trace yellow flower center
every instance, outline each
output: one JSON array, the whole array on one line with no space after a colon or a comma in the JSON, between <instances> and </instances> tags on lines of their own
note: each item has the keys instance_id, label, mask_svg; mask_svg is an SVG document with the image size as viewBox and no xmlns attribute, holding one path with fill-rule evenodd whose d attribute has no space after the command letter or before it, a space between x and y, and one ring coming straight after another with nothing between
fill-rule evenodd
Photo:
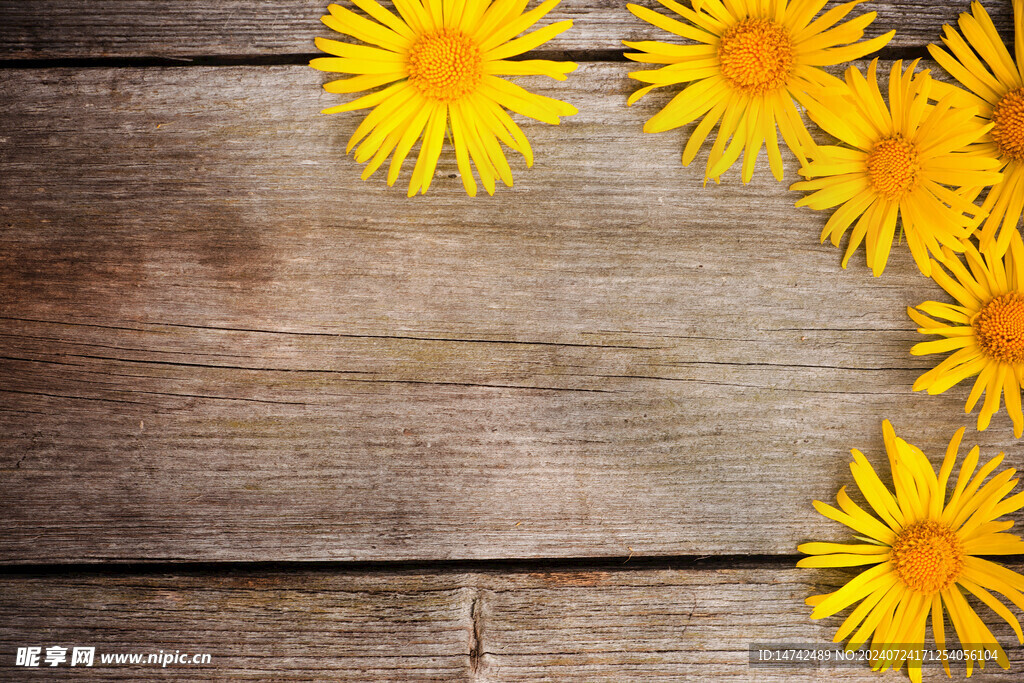
<instances>
[{"instance_id":1,"label":"yellow flower center","mask_svg":"<svg viewBox=\"0 0 1024 683\"><path fill-rule=\"evenodd\" d=\"M908 588L922 593L931 594L949 587L955 582L963 569L965 552L962 543L950 527L937 521L927 520L909 525L900 532L892 545L891 558L898 578Z\"/></svg>"},{"instance_id":2,"label":"yellow flower center","mask_svg":"<svg viewBox=\"0 0 1024 683\"><path fill-rule=\"evenodd\" d=\"M1002 154L1016 161L1024 161L1024 89L1018 89L1008 93L1000 99L993 109L992 119L994 124L991 134Z\"/></svg>"},{"instance_id":3,"label":"yellow flower center","mask_svg":"<svg viewBox=\"0 0 1024 683\"><path fill-rule=\"evenodd\" d=\"M451 102L459 99L475 90L482 76L482 56L479 46L467 35L457 29L443 28L438 31L421 36L413 45L410 51L408 68L409 74L409 83L427 98L443 102Z\"/></svg>"},{"instance_id":4,"label":"yellow flower center","mask_svg":"<svg viewBox=\"0 0 1024 683\"><path fill-rule=\"evenodd\" d=\"M779 88L788 81L794 62L793 42L788 32L782 25L767 19L746 19L727 30L721 39L718 51L722 73L732 86L751 95L760 95Z\"/></svg>"},{"instance_id":5,"label":"yellow flower center","mask_svg":"<svg viewBox=\"0 0 1024 683\"><path fill-rule=\"evenodd\" d=\"M992 299L976 314L972 322L979 344L988 355L996 360L1011 363L1024 363L1024 294L1016 291L1012 291Z\"/></svg>"},{"instance_id":6,"label":"yellow flower center","mask_svg":"<svg viewBox=\"0 0 1024 683\"><path fill-rule=\"evenodd\" d=\"M920 169L917 150L914 145L904 139L900 134L878 141L867 157L867 166L870 184L885 199L898 199L916 186Z\"/></svg>"}]
</instances>

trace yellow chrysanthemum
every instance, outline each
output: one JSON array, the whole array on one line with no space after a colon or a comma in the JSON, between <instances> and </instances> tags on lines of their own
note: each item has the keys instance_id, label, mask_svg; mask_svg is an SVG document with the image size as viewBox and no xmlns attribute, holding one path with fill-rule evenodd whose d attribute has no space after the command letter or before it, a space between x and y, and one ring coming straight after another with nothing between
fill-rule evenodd
<instances>
[{"instance_id":1,"label":"yellow chrysanthemum","mask_svg":"<svg viewBox=\"0 0 1024 683\"><path fill-rule=\"evenodd\" d=\"M969 242L965 244L966 266L949 250L933 266L932 277L958 304L930 301L908 310L910 317L920 326L918 332L942 338L917 344L910 351L916 355L954 352L915 382L913 390L927 390L929 394L941 393L965 379L978 375L966 404L966 412L971 412L984 392L986 397L978 419L978 430L985 430L1000 406L1000 397L1005 396L1006 409L1012 420L1016 437L1021 437L1024 427L1020 391L1024 376L1024 245L1019 232L1013 231L1005 256L998 258L995 242L981 253Z\"/></svg>"},{"instance_id":2,"label":"yellow chrysanthemum","mask_svg":"<svg viewBox=\"0 0 1024 683\"><path fill-rule=\"evenodd\" d=\"M871 651L893 646L891 659L873 658L873 669L899 669L906 663L911 680L921 682L921 657L912 654L923 650L929 615L934 640L939 650L946 649L945 619L947 615L965 652L967 676L971 675L974 657L983 668L985 659L994 659L1005 669L1010 663L998 642L965 598L970 593L1010 624L1022 644L1024 639L1018 619L993 592L1000 594L1024 611L1024 576L978 556L1024 554L1024 544L1018 536L1005 533L1014 523L999 519L1024 507L1024 492L1006 498L1017 483L1014 469L1003 470L985 482L1003 460L1002 452L979 468L979 447L970 450L957 475L952 495L946 495L964 430L958 430L951 440L938 474L920 449L896 437L890 422L883 422L883 432L895 493L891 493L861 451L853 450L852 475L874 515L854 502L842 487L837 496L839 509L815 500L816 511L853 529L862 543L804 543L798 551L812 556L798 561L800 567L818 568L872 565L835 592L808 598L814 620L829 617L859 602L840 626L833 640L838 643L849 637L846 649L857 650L871 639Z\"/></svg>"},{"instance_id":3,"label":"yellow chrysanthemum","mask_svg":"<svg viewBox=\"0 0 1024 683\"><path fill-rule=\"evenodd\" d=\"M560 117L575 114L577 110L565 102L532 93L498 76L513 75L545 75L563 81L577 64L544 60L511 61L507 59L529 51L571 27L572 20L558 22L517 38L558 4L559 0L548 0L525 14L526 0L394 0L399 17L373 0L353 0L372 20L332 3L322 21L332 29L366 43L359 45L317 37L316 46L335 57L313 59L310 66L323 71L355 74L349 78L333 81L323 87L330 93L352 93L387 86L343 105L327 108L323 113L336 113L373 107L347 143L347 153L355 149L355 160L368 163L361 177L368 178L391 155L387 184L395 183L404 160L418 140L423 139L409 186L409 195L428 190L446 137L449 133L466 193L474 197L477 187L470 166L470 159L489 195L494 193L496 177L511 187L511 171L499 141L524 155L528 167L534 158L527 137L504 109L551 124L560 124Z\"/></svg>"},{"instance_id":4,"label":"yellow chrysanthemum","mask_svg":"<svg viewBox=\"0 0 1024 683\"><path fill-rule=\"evenodd\" d=\"M857 44L877 13L871 12L836 26L861 0L838 5L816 19L827 0L793 1L778 0L692 0L692 9L672 0L658 0L662 5L683 18L683 22L634 4L627 6L638 18L695 43L684 45L653 41L623 42L627 47L641 51L625 55L636 62L668 65L654 70L631 72L630 77L649 84L632 94L627 103L632 104L657 87L689 84L643 126L646 132L660 132L684 126L703 116L687 142L682 157L683 166L690 164L713 128L719 123L718 134L709 155L705 176L716 181L746 150L741 172L744 183L751 179L759 150L765 144L774 178L781 180L784 172L777 131L794 154L804 162L804 150L814 144L794 103L808 91L840 82L821 68L864 57L887 44L895 31Z\"/></svg>"},{"instance_id":5,"label":"yellow chrysanthemum","mask_svg":"<svg viewBox=\"0 0 1024 683\"><path fill-rule=\"evenodd\" d=\"M989 16L980 3L972 2L971 13L960 14L959 22L962 35L948 25L944 27L943 41L952 54L934 45L928 45L931 56L947 71L971 92L958 91L962 96L957 104L977 107L979 116L994 124L991 132L982 139L985 154L999 158L1004 175L1003 182L991 188L982 207L988 215L978 234L982 248L987 248L992 240L996 241L996 253L999 257L1006 252L1011 235L1017 231L1024 207L1024 85L1020 66L1024 61L1024 0L1013 0L1016 62L1005 47Z\"/></svg>"},{"instance_id":6,"label":"yellow chrysanthemum","mask_svg":"<svg viewBox=\"0 0 1024 683\"><path fill-rule=\"evenodd\" d=\"M938 253L940 244L962 252L961 240L970 236L981 210L957 191L966 186L986 186L1000 181L997 160L980 152L975 143L992 127L976 118L972 109L952 108L954 93L947 94L935 106L927 103L934 83L927 70L915 75L917 60L903 72L901 61L895 62L890 73L888 107L883 99L876 77L877 59L871 62L866 79L855 66L847 69L845 94L806 100L808 115L824 130L849 146L822 146L808 153L813 159L799 171L807 180L793 184L792 189L813 192L795 204L819 210L839 207L828 220L820 236L823 243L828 236L836 247L850 226L854 225L842 263L844 269L855 250L866 239L866 261L876 277L884 271L899 220L916 264L925 275L930 274L929 252Z\"/></svg>"}]
</instances>

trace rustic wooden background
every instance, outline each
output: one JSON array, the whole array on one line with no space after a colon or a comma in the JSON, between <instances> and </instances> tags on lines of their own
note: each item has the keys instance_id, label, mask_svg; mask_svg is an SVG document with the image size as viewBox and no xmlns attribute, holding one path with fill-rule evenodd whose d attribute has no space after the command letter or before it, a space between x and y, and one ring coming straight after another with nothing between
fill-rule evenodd
<instances>
[{"instance_id":1,"label":"rustic wooden background","mask_svg":"<svg viewBox=\"0 0 1024 683\"><path fill-rule=\"evenodd\" d=\"M378 178L364 183L342 148L360 114L321 117L319 110L341 100L320 90L326 76L307 67L326 1L0 0L0 645L0 677L16 681L73 673L13 668L18 645L95 645L104 652L202 651L214 656L209 668L76 670L77 679L130 680L163 673L175 679L520 680L906 680L861 669L756 671L745 664L750 641L828 642L840 619L810 622L804 597L843 583L853 572L794 570L798 542L846 537L810 507L850 482L848 448L860 447L881 465L881 419L934 454L966 422L970 441L1019 465L1021 453L1002 414L983 435L963 413L964 387L939 397L914 395L909 386L930 361L908 355L917 335L903 309L941 294L898 247L883 278L871 278L859 254L847 272L839 268L840 251L816 240L826 215L794 208L795 163L777 185L763 162L750 186L731 171L720 186L702 187L702 163L678 165L685 132L643 135L640 126L665 100L623 105L632 88L619 40L664 37L610 0L567 0L551 17L577 23L542 52L582 63L565 84L526 78L528 87L572 101L581 112L559 127L526 125L538 157L533 170L514 160L515 188L470 200L447 153L428 196L410 200ZM903 0L862 5L880 14L869 35L898 29L884 59L916 58L969 3ZM1024 652L1000 626L1016 669L978 679L1021 680ZM995 21L1010 36L1010 2L989 1Z\"/></svg>"}]
</instances>

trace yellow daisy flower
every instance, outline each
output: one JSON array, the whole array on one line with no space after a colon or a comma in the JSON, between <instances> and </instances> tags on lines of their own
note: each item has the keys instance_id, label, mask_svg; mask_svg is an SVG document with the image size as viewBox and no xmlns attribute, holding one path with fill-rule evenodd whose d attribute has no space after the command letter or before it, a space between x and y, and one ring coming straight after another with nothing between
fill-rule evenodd
<instances>
[{"instance_id":1,"label":"yellow daisy flower","mask_svg":"<svg viewBox=\"0 0 1024 683\"><path fill-rule=\"evenodd\" d=\"M839 509L815 500L816 511L853 529L861 543L804 543L798 551L812 556L798 561L800 568L871 566L833 593L808 598L813 620L828 617L859 603L841 624L833 640L838 643L849 637L847 650L857 650L871 639L870 650L894 646L891 659L874 658L873 669L899 669L906 663L912 681L921 681L921 658L912 653L922 651L929 617L936 648L946 650L945 619L947 614L963 649L984 667L984 659L994 659L1005 669L1010 662L998 642L965 598L970 593L1008 623L1023 644L1024 638L1018 619L993 592L1001 594L1019 609L1024 609L1024 576L978 556L1024 554L1024 544L1018 536L1005 533L1014 523L1000 518L1024 507L1024 492L1006 498L1017 483L1014 469L1003 470L984 483L1003 460L1003 452L979 468L979 450L976 445L963 461L950 496L947 490L965 428L958 430L950 442L938 474L920 449L896 437L890 422L882 423L895 494L890 492L863 454L854 448L851 472L873 514L853 501L842 487L837 496ZM973 669L972 657L965 657L968 677Z\"/></svg>"},{"instance_id":2,"label":"yellow daisy flower","mask_svg":"<svg viewBox=\"0 0 1024 683\"><path fill-rule=\"evenodd\" d=\"M943 41L952 54L935 45L927 46L931 55L947 72L972 92L957 91L961 94L960 106L976 106L980 116L994 124L994 128L982 140L986 154L998 157L1005 179L989 191L982 207L988 215L979 232L981 246L986 249L992 240L996 239L996 255L1001 256L1008 247L1011 234L1016 233L1024 207L1024 86L1020 65L1024 56L1024 0L1013 0L1016 63L1004 45L989 16L980 3L972 2L971 13L961 13L959 20L961 35L948 25L944 27Z\"/></svg>"},{"instance_id":3,"label":"yellow daisy flower","mask_svg":"<svg viewBox=\"0 0 1024 683\"><path fill-rule=\"evenodd\" d=\"M888 107L883 99L876 77L877 59L870 64L866 79L855 66L847 69L845 94L806 99L807 112L814 123L849 146L822 146L808 152L812 159L799 172L808 180L795 183L791 189L812 192L795 204L819 210L839 207L828 220L820 236L823 243L828 236L836 247L850 226L854 225L842 263L844 269L855 250L866 239L866 261L875 276L881 275L887 262L899 219L916 264L926 276L930 273L929 252L937 253L941 245L963 252L961 241L971 234L981 210L957 191L965 186L986 186L1000 181L997 160L980 152L975 144L991 127L975 117L973 110L951 107L956 94L947 94L933 106L927 103L934 83L927 70L915 75L917 60L903 72L901 60L894 63L889 77Z\"/></svg>"},{"instance_id":4,"label":"yellow daisy flower","mask_svg":"<svg viewBox=\"0 0 1024 683\"><path fill-rule=\"evenodd\" d=\"M525 14L526 0L395 0L396 15L373 0L352 0L370 19L332 3L322 20L329 28L365 43L360 45L317 37L316 47L334 56L312 60L310 65L321 71L354 74L323 86L330 93L353 93L387 86L350 102L323 110L326 114L372 108L351 137L345 152L355 151L355 160L368 163L361 177L365 180L391 155L387 184L395 184L404 160L417 140L423 140L408 189L409 196L428 190L446 137L450 137L465 190L474 197L477 190L470 159L489 195L494 193L496 177L510 187L514 179L499 141L524 155L528 167L534 158L527 138L505 109L548 123L559 124L560 117L575 114L578 110L565 102L532 93L498 76L515 75L545 75L563 81L577 64L544 60L509 61L513 57L533 49L573 26L571 20L560 21L517 38L558 4L559 0L548 0Z\"/></svg>"},{"instance_id":5,"label":"yellow daisy flower","mask_svg":"<svg viewBox=\"0 0 1024 683\"><path fill-rule=\"evenodd\" d=\"M1024 376L1024 245L1019 232L1013 230L1006 255L998 257L995 243L981 253L969 242L964 245L966 266L950 251L946 251L932 270L932 277L958 304L929 301L907 311L918 326L921 334L937 335L940 339L918 343L910 350L913 355L921 355L954 352L935 367L919 377L913 386L913 390L926 390L930 394L939 394L965 379L977 375L965 409L969 414L984 392L986 397L978 419L978 430L985 430L1000 406L1000 397L1005 396L1006 409L1012 420L1016 437L1021 437L1024 427L1020 391Z\"/></svg>"},{"instance_id":6,"label":"yellow daisy flower","mask_svg":"<svg viewBox=\"0 0 1024 683\"><path fill-rule=\"evenodd\" d=\"M629 73L630 77L647 84L627 99L630 106L655 88L687 84L662 110L646 122L644 132L656 133L680 127L703 117L690 136L682 156L683 166L689 165L717 123L719 131L708 158L705 177L717 181L745 150L742 172L743 183L750 181L761 146L766 145L770 167L777 181L783 178L783 163L779 148L777 130L792 152L803 162L803 149L814 145L793 99L800 101L805 92L824 86L833 86L839 81L821 68L861 58L887 44L896 31L857 44L876 15L873 11L836 26L861 0L836 6L815 20L827 0L796 2L774 0L692 0L692 9L672 0L658 1L685 21L674 19L635 4L627 5L634 16L694 43L684 45L654 41L624 42L627 47L640 51L625 56L637 62L668 65L657 69Z\"/></svg>"}]
</instances>

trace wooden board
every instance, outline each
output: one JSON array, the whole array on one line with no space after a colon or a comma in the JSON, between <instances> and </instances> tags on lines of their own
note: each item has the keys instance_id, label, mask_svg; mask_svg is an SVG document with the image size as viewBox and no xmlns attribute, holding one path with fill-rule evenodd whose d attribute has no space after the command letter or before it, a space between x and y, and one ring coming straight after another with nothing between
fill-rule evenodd
<instances>
[{"instance_id":1,"label":"wooden board","mask_svg":"<svg viewBox=\"0 0 1024 683\"><path fill-rule=\"evenodd\" d=\"M930 362L907 353L918 336L903 309L941 294L897 247L886 275L873 279L860 262L840 271L838 249L817 242L825 214L793 208L796 195L771 179L764 164L748 187L733 174L703 189L701 168L679 166L683 134L644 135L640 124L660 106L657 101L626 109L624 64L591 62L569 80L580 113L560 127L528 125L538 160L532 170L515 164L516 187L491 198L465 198L449 153L428 196L407 200L402 189L358 180L359 167L339 152L358 117L317 114L336 99L319 91L322 75L300 66L167 69L52 69L8 71L0 84L0 212L0 461L7 493L0 500L1 562L367 560L793 553L803 539L843 537L810 507L849 482L848 450L862 447L880 463L882 418L934 454L963 423L964 387L939 397L914 395L909 386ZM986 434L969 434L991 454L1016 445L1002 414ZM537 81L537 91L564 95L562 85Z\"/></svg>"},{"instance_id":2,"label":"wooden board","mask_svg":"<svg viewBox=\"0 0 1024 683\"><path fill-rule=\"evenodd\" d=\"M424 572L232 571L222 575L184 574L29 576L0 580L0 668L0 675L16 673L19 680L52 680L54 670L10 669L10 655L18 646L94 646L97 658L93 669L76 667L75 680L138 680L163 674L177 680L209 680L230 673L231 680L602 681L630 680L808 682L839 678L845 681L905 680L905 674L880 676L864 666L757 669L748 667L751 642L829 644L841 618L811 622L803 598L839 585L846 573L775 568L631 570L606 566L595 570L545 570ZM160 653L211 654L210 666L100 666L100 654ZM969 680L1016 680L1024 653L1005 624L995 629L1014 666L1008 673L993 665ZM940 669L927 669L926 680L946 680Z\"/></svg>"},{"instance_id":3,"label":"wooden board","mask_svg":"<svg viewBox=\"0 0 1024 683\"><path fill-rule=\"evenodd\" d=\"M205 57L304 56L315 51L313 36L330 34L319 22L326 10L327 0L298 0L291 2L248 2L240 0L222 0L214 4L197 0L78 0L56 4L39 0L0 0L0 59L47 59L153 57ZM608 51L622 52L622 40L664 39L666 34L630 15L623 0L565 0L549 15L552 20L574 19L574 28L544 46L548 53ZM959 13L969 10L967 0L939 3L928 0L901 0L897 2L868 2L853 14L876 10L878 17L868 32L870 37L894 28L898 30L890 49L911 49L938 41L943 23L955 23ZM1011 31L1012 17L1009 2L986 3L997 25Z\"/></svg>"},{"instance_id":4,"label":"wooden board","mask_svg":"<svg viewBox=\"0 0 1024 683\"><path fill-rule=\"evenodd\" d=\"M581 112L559 127L525 124L537 157L532 170L513 160L516 186L492 197L466 198L449 149L428 196L410 200L378 178L364 184L343 146L361 115L321 116L318 111L343 100L320 90L326 76L306 68L327 2L0 1L0 680L52 680L55 670L14 667L19 646L96 646L99 654L210 653L210 666L78 668L80 679L443 681L857 681L906 680L861 669L749 669L750 642L828 643L840 618L811 622L805 597L843 584L854 572L793 570L798 542L849 538L810 507L850 482L848 449L859 446L881 465L881 418L934 455L965 422L963 387L940 397L914 395L909 386L930 363L907 352L919 338L903 309L940 294L898 246L883 278L871 278L858 256L848 272L838 269L839 251L816 241L826 215L794 208L792 160L783 185L770 180L765 164L747 187L731 172L721 186L703 187L702 158L689 170L678 165L686 130L644 136L641 124L667 100L653 97L630 109L621 39L665 39L615 1L568 0L550 15L576 24L538 54L584 62L565 84L525 79L526 87L574 102ZM917 57L968 4L902 0L861 6L880 13L868 35L898 29L885 59ZM967 438L1019 465L1020 448L1001 414L986 433ZM1011 654L1012 672L990 669L972 680L1017 680L1024 655L1007 626L982 609ZM988 3L998 26L1009 36L1010 3Z\"/></svg>"}]
</instances>

